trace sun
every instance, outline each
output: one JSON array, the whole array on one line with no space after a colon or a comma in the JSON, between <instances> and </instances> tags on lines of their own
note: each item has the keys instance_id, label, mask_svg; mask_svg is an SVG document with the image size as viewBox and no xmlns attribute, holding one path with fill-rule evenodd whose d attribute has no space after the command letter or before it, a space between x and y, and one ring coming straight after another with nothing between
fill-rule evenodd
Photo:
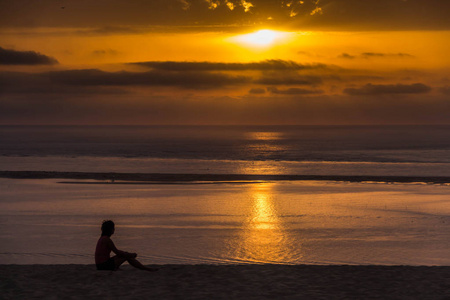
<instances>
[{"instance_id":1,"label":"sun","mask_svg":"<svg viewBox=\"0 0 450 300\"><path fill-rule=\"evenodd\" d=\"M240 43L241 43L253 46L257 46L262 47L269 46L275 43L275 42L283 37L283 33L281 32L267 29L263 29L252 33L246 34L235 37L234 40Z\"/></svg>"},{"instance_id":2,"label":"sun","mask_svg":"<svg viewBox=\"0 0 450 300\"><path fill-rule=\"evenodd\" d=\"M260 30L254 33L249 34L242 36L243 41L244 41L251 44L263 46L268 45L273 43L277 36L276 32L272 30L264 29L265 30Z\"/></svg>"}]
</instances>

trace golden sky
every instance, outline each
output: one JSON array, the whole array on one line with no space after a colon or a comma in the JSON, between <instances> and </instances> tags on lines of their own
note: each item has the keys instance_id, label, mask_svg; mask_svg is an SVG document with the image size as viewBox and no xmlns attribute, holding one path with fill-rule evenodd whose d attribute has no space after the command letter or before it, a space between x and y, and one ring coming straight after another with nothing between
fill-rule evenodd
<instances>
[{"instance_id":1,"label":"golden sky","mask_svg":"<svg viewBox=\"0 0 450 300\"><path fill-rule=\"evenodd\" d=\"M132 0L16 0L0 2L0 124L284 124L450 124L450 22L447 15L450 10L450 1L440 0L307 0L301 1L249 0Z\"/></svg>"}]
</instances>

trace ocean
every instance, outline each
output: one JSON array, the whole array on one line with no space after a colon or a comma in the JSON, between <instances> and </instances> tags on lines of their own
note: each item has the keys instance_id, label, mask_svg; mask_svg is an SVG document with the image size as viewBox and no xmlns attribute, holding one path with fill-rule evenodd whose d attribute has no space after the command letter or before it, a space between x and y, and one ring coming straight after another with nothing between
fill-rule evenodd
<instances>
[{"instance_id":1,"label":"ocean","mask_svg":"<svg viewBox=\"0 0 450 300\"><path fill-rule=\"evenodd\" d=\"M101 180L20 179L0 178L0 264L64 264L71 263L92 264L95 245L103 219L114 219L117 229L113 239L119 249L137 252L141 261L146 264L228 264L233 263L318 264L449 265L450 184L383 182L312 181L188 182L126 184ZM0 171L112 172L123 173L321 175L349 175L450 177L450 126L162 126L0 126Z\"/></svg>"},{"instance_id":2,"label":"ocean","mask_svg":"<svg viewBox=\"0 0 450 300\"><path fill-rule=\"evenodd\" d=\"M441 176L450 176L450 126L58 126L0 126L0 170L104 172L211 174L358 175Z\"/></svg>"}]
</instances>

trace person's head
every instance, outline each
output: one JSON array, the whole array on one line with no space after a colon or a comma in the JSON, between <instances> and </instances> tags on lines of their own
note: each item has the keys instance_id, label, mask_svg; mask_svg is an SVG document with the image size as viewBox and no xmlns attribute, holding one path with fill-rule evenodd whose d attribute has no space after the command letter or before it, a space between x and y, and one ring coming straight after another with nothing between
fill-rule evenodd
<instances>
[{"instance_id":1,"label":"person's head","mask_svg":"<svg viewBox=\"0 0 450 300\"><path fill-rule=\"evenodd\" d=\"M102 232L102 236L110 236L114 233L115 227L115 225L113 221L111 220L104 220L101 227Z\"/></svg>"}]
</instances>

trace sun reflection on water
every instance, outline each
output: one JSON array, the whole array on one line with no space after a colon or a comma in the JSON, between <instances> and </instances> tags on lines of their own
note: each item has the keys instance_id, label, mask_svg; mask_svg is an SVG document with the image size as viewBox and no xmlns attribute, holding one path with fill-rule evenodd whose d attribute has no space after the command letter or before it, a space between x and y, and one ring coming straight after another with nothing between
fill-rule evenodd
<instances>
[{"instance_id":1,"label":"sun reflection on water","mask_svg":"<svg viewBox=\"0 0 450 300\"><path fill-rule=\"evenodd\" d=\"M247 132L247 137L250 139L257 140L262 141L260 140L266 141L275 140L279 140L283 138L283 134L280 132L259 131L258 131Z\"/></svg>"},{"instance_id":2,"label":"sun reflection on water","mask_svg":"<svg viewBox=\"0 0 450 300\"><path fill-rule=\"evenodd\" d=\"M277 211L274 198L271 191L273 183L262 183L251 187L250 194L251 206L247 217L243 225L242 231L233 245L234 260L255 263L288 263L295 260L298 261L299 257L293 258L294 254L292 249L295 248L297 257L299 252L299 245L294 245L289 236L289 232L285 227Z\"/></svg>"},{"instance_id":3,"label":"sun reflection on water","mask_svg":"<svg viewBox=\"0 0 450 300\"><path fill-rule=\"evenodd\" d=\"M252 132L247 132L245 137L247 141L244 147L242 147L242 152L253 159L246 161L241 161L241 163L235 173L244 174L285 174L285 170L279 162L278 160L281 159L286 152L291 151L290 147L283 142L285 138L283 132L267 131L250 131Z\"/></svg>"},{"instance_id":4,"label":"sun reflection on water","mask_svg":"<svg viewBox=\"0 0 450 300\"><path fill-rule=\"evenodd\" d=\"M252 218L249 224L252 229L277 229L279 221L275 213L273 205L267 194L259 192L255 192L253 196L254 200L253 207Z\"/></svg>"}]
</instances>

